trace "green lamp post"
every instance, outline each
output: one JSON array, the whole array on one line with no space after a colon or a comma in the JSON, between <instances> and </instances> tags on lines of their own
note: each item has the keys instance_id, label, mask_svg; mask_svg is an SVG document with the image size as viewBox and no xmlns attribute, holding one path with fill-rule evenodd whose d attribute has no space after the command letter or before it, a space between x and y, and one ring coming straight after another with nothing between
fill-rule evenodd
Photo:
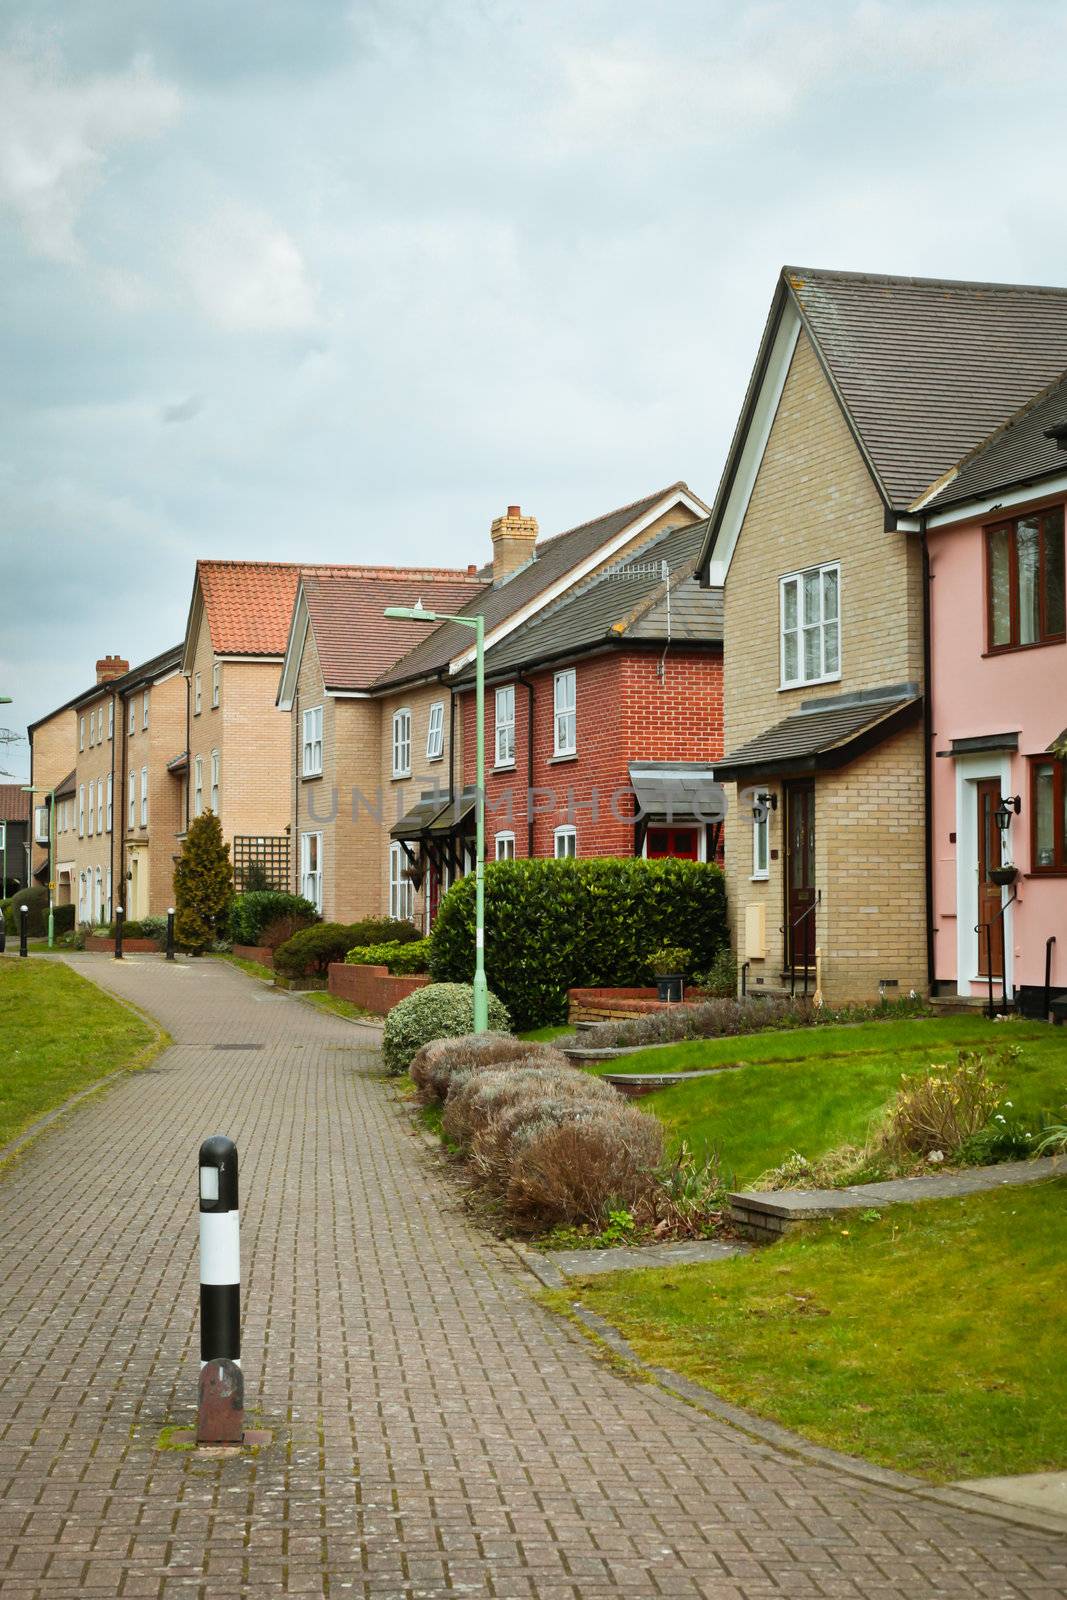
<instances>
[{"instance_id":1,"label":"green lamp post","mask_svg":"<svg viewBox=\"0 0 1067 1600\"><path fill-rule=\"evenodd\" d=\"M423 608L421 602L412 607L387 607L383 613L389 619L425 622L452 622L472 630L475 634L476 678L476 898L475 968L473 986L473 1028L475 1033L488 1032L488 989L485 973L484 907L485 811L484 686L484 619L483 615L469 616L439 613Z\"/></svg>"}]
</instances>

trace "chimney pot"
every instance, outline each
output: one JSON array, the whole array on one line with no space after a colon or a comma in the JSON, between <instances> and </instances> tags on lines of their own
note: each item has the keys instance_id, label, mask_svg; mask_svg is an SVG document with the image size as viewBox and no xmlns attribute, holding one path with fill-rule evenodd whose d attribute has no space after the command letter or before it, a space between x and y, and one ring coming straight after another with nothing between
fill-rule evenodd
<instances>
[{"instance_id":1,"label":"chimney pot","mask_svg":"<svg viewBox=\"0 0 1067 1600\"><path fill-rule=\"evenodd\" d=\"M507 513L509 518L516 518L521 516L521 508L517 505L509 505Z\"/></svg>"},{"instance_id":2,"label":"chimney pot","mask_svg":"<svg viewBox=\"0 0 1067 1600\"><path fill-rule=\"evenodd\" d=\"M476 564L470 563L467 567L467 576L476 576L478 568Z\"/></svg>"}]
</instances>

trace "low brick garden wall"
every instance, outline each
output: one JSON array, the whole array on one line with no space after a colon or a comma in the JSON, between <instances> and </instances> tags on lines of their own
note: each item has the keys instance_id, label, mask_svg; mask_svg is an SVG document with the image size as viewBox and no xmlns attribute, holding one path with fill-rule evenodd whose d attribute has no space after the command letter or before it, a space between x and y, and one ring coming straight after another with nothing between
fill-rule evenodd
<instances>
[{"instance_id":1,"label":"low brick garden wall","mask_svg":"<svg viewBox=\"0 0 1067 1600\"><path fill-rule=\"evenodd\" d=\"M398 1002L430 982L429 976L424 974L401 976L391 975L385 965L358 965L343 963L332 963L329 967L328 991L376 1015L383 1016Z\"/></svg>"},{"instance_id":2,"label":"low brick garden wall","mask_svg":"<svg viewBox=\"0 0 1067 1600\"><path fill-rule=\"evenodd\" d=\"M650 1013L669 1009L673 1003L659 1001L657 988L605 988L573 988L568 991L568 1022L572 1024L576 1022L635 1019ZM698 1003L706 997L700 990L685 989L685 1002Z\"/></svg>"},{"instance_id":3,"label":"low brick garden wall","mask_svg":"<svg viewBox=\"0 0 1067 1600\"><path fill-rule=\"evenodd\" d=\"M274 953L271 948L264 946L247 946L235 943L231 952L239 958L261 964L273 969Z\"/></svg>"},{"instance_id":4,"label":"low brick garden wall","mask_svg":"<svg viewBox=\"0 0 1067 1600\"><path fill-rule=\"evenodd\" d=\"M123 938L123 953L157 953L160 947L155 939L135 938ZM114 954L115 942L113 938L103 935L87 934L85 940L85 949L90 952Z\"/></svg>"}]
</instances>

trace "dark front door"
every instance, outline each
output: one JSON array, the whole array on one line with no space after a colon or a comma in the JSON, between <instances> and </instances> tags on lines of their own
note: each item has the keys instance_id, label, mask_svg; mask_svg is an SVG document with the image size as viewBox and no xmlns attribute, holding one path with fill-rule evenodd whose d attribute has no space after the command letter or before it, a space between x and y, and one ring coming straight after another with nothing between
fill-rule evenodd
<instances>
[{"instance_id":1,"label":"dark front door","mask_svg":"<svg viewBox=\"0 0 1067 1600\"><path fill-rule=\"evenodd\" d=\"M816 899L815 876L815 790L813 781L787 783L785 790L785 814L786 954L788 964L794 968L814 967L815 955L815 915L812 909Z\"/></svg>"},{"instance_id":2,"label":"dark front door","mask_svg":"<svg viewBox=\"0 0 1067 1600\"><path fill-rule=\"evenodd\" d=\"M977 783L978 891L978 976L1003 978L1003 919L1000 914L1002 899L1001 887L990 881L990 872L1002 865L1002 836L994 814L1000 802L1000 780L983 780Z\"/></svg>"}]
</instances>

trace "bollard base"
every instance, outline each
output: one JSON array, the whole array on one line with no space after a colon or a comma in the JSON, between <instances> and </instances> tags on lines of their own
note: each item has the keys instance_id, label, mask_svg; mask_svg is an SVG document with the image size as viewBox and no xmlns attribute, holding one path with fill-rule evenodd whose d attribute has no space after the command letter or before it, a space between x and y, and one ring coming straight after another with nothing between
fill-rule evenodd
<instances>
[{"instance_id":1,"label":"bollard base","mask_svg":"<svg viewBox=\"0 0 1067 1600\"><path fill-rule=\"evenodd\" d=\"M202 1367L199 1380L199 1396L196 1438L197 1445L241 1445L244 1439L243 1376L240 1367L232 1360L221 1358L209 1361Z\"/></svg>"}]
</instances>

